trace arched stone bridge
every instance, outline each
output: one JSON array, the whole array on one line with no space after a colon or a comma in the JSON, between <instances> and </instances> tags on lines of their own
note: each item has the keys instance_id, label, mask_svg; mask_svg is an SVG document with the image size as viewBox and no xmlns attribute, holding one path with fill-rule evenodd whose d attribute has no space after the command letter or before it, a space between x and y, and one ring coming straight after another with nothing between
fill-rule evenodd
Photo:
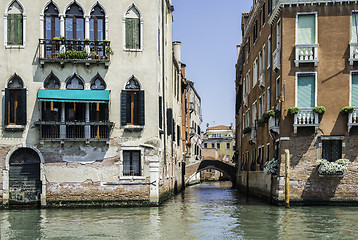
<instances>
[{"instance_id":1,"label":"arched stone bridge","mask_svg":"<svg viewBox=\"0 0 358 240\"><path fill-rule=\"evenodd\" d=\"M236 169L234 166L230 165L218 160L203 160L189 165L188 164L185 168L185 184L189 183L190 178L194 176L195 174L200 172L204 170L213 169L214 169L227 174L229 176L234 188L236 185Z\"/></svg>"}]
</instances>

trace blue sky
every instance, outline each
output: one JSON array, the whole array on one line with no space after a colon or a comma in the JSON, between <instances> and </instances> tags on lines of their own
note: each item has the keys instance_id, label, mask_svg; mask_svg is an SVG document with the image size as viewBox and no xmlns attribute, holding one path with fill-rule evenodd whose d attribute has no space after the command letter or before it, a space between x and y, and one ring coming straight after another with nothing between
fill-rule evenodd
<instances>
[{"instance_id":1,"label":"blue sky","mask_svg":"<svg viewBox=\"0 0 358 240\"><path fill-rule=\"evenodd\" d=\"M235 92L235 83L236 45L241 43L241 13L249 11L252 4L252 0L176 0L172 0L175 8L174 14L173 41L182 41L182 62L187 65L186 74L188 79L195 82L195 87L201 97L203 118L202 129L206 129L207 122L211 126L218 125L228 125L234 122Z\"/></svg>"}]
</instances>

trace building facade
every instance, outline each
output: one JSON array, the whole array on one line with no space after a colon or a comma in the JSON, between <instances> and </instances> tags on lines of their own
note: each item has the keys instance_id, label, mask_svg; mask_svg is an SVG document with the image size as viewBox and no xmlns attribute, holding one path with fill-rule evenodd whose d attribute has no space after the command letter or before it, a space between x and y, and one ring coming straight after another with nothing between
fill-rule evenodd
<instances>
[{"instance_id":1,"label":"building facade","mask_svg":"<svg viewBox=\"0 0 358 240\"><path fill-rule=\"evenodd\" d=\"M47 1L10 0L0 2L0 11L5 15L0 22L0 30L5 36L0 48L0 62L3 103L0 107L2 114L0 165L2 172L0 182L0 199L4 206L14 203L39 203L43 206L58 206L66 204L85 205L159 204L167 195L181 187L182 161L183 157L180 136L181 111L180 87L180 78L173 79L176 61L173 57L172 40L172 13L174 9L170 0L157 0L149 4L145 1L120 1L115 4L110 0L95 1L89 0L65 0Z\"/></svg>"},{"instance_id":2,"label":"building facade","mask_svg":"<svg viewBox=\"0 0 358 240\"><path fill-rule=\"evenodd\" d=\"M310 203L315 202L354 202L358 200L357 190L358 185L356 168L357 168L356 144L357 140L355 110L357 106L356 100L357 44L357 6L355 1L328 1L265 0L261 1L253 1L253 7L250 13L242 13L242 42L236 67L237 72L236 89L236 117L237 133L236 138L239 143L236 149L238 160L238 185L253 194L264 196L281 203L284 198L285 149L289 149L291 158L290 171L290 195L291 201ZM340 159L349 159L347 170L328 175L322 173L317 162L320 158L333 162ZM273 159L278 161L277 175L267 175L263 172L265 163ZM341 108L351 109L346 113Z\"/></svg>"}]
</instances>

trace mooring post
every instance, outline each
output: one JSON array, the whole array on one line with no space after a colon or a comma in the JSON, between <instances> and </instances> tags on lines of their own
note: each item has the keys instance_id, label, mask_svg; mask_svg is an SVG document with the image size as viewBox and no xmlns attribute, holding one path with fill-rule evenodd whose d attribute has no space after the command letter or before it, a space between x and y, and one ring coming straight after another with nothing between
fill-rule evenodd
<instances>
[{"instance_id":1,"label":"mooring post","mask_svg":"<svg viewBox=\"0 0 358 240\"><path fill-rule=\"evenodd\" d=\"M288 149L285 149L285 206L286 208L290 208L289 197L290 178L290 154Z\"/></svg>"}]
</instances>

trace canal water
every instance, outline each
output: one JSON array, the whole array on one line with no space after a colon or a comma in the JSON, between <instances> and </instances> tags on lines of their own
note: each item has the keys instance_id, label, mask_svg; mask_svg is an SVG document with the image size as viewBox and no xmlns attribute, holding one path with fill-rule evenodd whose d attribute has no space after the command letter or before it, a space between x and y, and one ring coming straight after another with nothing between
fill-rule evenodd
<instances>
[{"instance_id":1,"label":"canal water","mask_svg":"<svg viewBox=\"0 0 358 240\"><path fill-rule=\"evenodd\" d=\"M358 208L354 207L294 207L288 210L281 207L271 206L257 199L249 199L230 188L231 184L226 182L216 182L197 185L187 188L185 192L176 196L158 208L118 208L96 209L53 209L31 210L0 210L1 230L1 239L27 240L41 239L72 240L83 239L87 240L94 239L127 239L132 240L141 239L145 240L158 239L178 240L213 239L358 239Z\"/></svg>"}]
</instances>

